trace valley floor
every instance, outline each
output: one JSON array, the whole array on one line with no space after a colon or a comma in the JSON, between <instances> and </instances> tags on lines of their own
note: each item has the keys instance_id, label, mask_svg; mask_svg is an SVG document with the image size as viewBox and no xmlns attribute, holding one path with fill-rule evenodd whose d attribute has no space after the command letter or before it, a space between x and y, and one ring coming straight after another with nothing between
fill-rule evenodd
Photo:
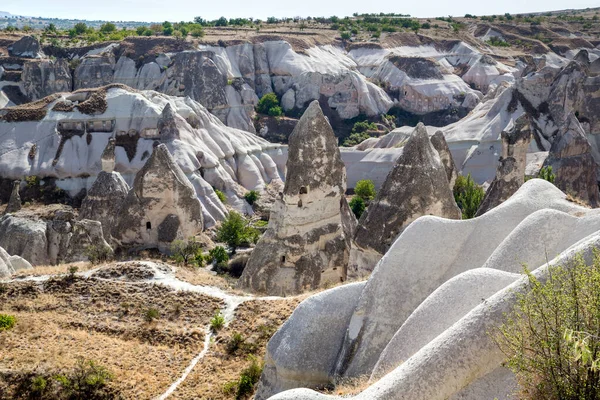
<instances>
[{"instance_id":1,"label":"valley floor","mask_svg":"<svg viewBox=\"0 0 600 400\"><path fill-rule=\"evenodd\" d=\"M0 314L14 315L18 321L14 328L0 333L0 399L19 398L35 376L49 377L66 373L76 365L78 359L92 360L108 369L114 377L109 384L110 390L125 399L171 398L176 399L222 399L235 398L234 384L240 377L240 372L252 364L252 357L262 363L267 341L305 296L290 298L256 298L235 292L228 281L207 271L178 268L163 263L145 262L128 262L117 265L111 263L95 269L84 263L76 264L80 271L72 275L68 271L72 265L65 265L48 270L38 268L14 279L0 284ZM225 326L216 332L211 331L210 321L219 311L225 318Z\"/></svg>"}]
</instances>

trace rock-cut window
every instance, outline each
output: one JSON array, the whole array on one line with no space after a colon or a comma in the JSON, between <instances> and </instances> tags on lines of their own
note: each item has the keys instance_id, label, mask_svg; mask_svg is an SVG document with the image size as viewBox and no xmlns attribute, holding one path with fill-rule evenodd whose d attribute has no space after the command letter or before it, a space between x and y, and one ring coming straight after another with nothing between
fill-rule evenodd
<instances>
[{"instance_id":1,"label":"rock-cut window","mask_svg":"<svg viewBox=\"0 0 600 400\"><path fill-rule=\"evenodd\" d=\"M151 230L152 229L152 225L150 221L146 222L146 228L147 230Z\"/></svg>"}]
</instances>

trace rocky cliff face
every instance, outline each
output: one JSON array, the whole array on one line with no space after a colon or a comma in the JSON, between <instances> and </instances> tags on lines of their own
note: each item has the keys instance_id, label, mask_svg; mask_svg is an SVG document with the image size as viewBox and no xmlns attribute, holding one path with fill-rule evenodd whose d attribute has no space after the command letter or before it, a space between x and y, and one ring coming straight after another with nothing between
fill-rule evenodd
<instances>
[{"instance_id":1,"label":"rocky cliff face","mask_svg":"<svg viewBox=\"0 0 600 400\"><path fill-rule=\"evenodd\" d=\"M404 147L403 153L398 159L375 198L361 217L353 240L349 266L349 275L356 277L368 275L389 247L409 224L423 215L433 215L454 219L461 219L461 212L455 202L449 183L447 169L431 142L423 124L419 124Z\"/></svg>"},{"instance_id":2,"label":"rocky cliff face","mask_svg":"<svg viewBox=\"0 0 600 400\"><path fill-rule=\"evenodd\" d=\"M581 125L574 114L570 114L567 118L565 129L555 140L550 150L548 158L545 161L544 165L552 167L552 172L556 175L555 183L560 189L576 198L593 207L597 207L600 203L600 196L598 188L597 169L591 151L591 147L588 141Z\"/></svg>"},{"instance_id":3,"label":"rocky cliff face","mask_svg":"<svg viewBox=\"0 0 600 400\"><path fill-rule=\"evenodd\" d=\"M355 222L344 197L346 188L346 174L332 129L315 100L305 112L290 137L289 153L285 186L272 207L268 229L257 244L240 279L240 286L254 291L277 295L289 295L344 281L347 277L346 270L352 233Z\"/></svg>"},{"instance_id":4,"label":"rocky cliff face","mask_svg":"<svg viewBox=\"0 0 600 400\"><path fill-rule=\"evenodd\" d=\"M226 193L228 204L242 212L250 210L242 195L248 190L263 190L267 183L284 176L287 148L271 144L253 134L227 127L202 106L189 98L173 97L150 91L141 92L119 85L95 90L83 90L69 94L55 95L27 105L0 111L0 133L6 139L0 152L0 175L5 178L19 179L28 176L36 176L43 180L47 178L57 178L57 184L73 196L90 187L102 170L119 172L129 185L133 184L135 174L141 169L153 153L153 142L163 141L174 156L178 165L192 183L203 206L205 224L209 227L226 215L225 206L218 200L213 187Z\"/></svg>"},{"instance_id":5,"label":"rocky cliff face","mask_svg":"<svg viewBox=\"0 0 600 400\"><path fill-rule=\"evenodd\" d=\"M476 216L481 215L505 201L513 195L524 182L526 165L526 155L531 139L531 126L529 121L529 117L525 114L517 119L513 128L508 131L503 131L501 135L502 143L502 155L499 161L496 177L492 182L477 212Z\"/></svg>"},{"instance_id":6,"label":"rocky cliff face","mask_svg":"<svg viewBox=\"0 0 600 400\"><path fill-rule=\"evenodd\" d=\"M97 221L101 223L103 231L107 237L110 235L118 220L118 214L120 207L127 195L130 189L119 173L101 171L92 185L82 203L79 212L79 218Z\"/></svg>"},{"instance_id":7,"label":"rocky cliff face","mask_svg":"<svg viewBox=\"0 0 600 400\"><path fill-rule=\"evenodd\" d=\"M203 231L202 206L191 183L172 157L166 145L160 144L155 149L143 168L137 173L132 188L119 207L115 220L115 224L111 232L113 236L121 245L146 248L158 248L164 251L169 249L169 244L175 240L186 240Z\"/></svg>"},{"instance_id":8,"label":"rocky cliff face","mask_svg":"<svg viewBox=\"0 0 600 400\"><path fill-rule=\"evenodd\" d=\"M72 89L72 77L68 61L64 59L59 59L55 60L43 60L26 62L23 66L22 78L23 84L23 93L31 100L37 100L55 93L64 92L70 92Z\"/></svg>"}]
</instances>

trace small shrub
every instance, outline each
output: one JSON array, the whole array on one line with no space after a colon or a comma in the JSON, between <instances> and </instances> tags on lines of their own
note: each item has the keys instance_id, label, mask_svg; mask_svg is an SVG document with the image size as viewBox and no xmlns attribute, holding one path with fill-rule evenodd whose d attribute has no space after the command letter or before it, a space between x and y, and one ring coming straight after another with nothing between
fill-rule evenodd
<instances>
[{"instance_id":1,"label":"small shrub","mask_svg":"<svg viewBox=\"0 0 600 400\"><path fill-rule=\"evenodd\" d=\"M29 389L31 394L33 398L42 398L44 395L48 386L48 382L44 377L40 376L36 376L31 379L31 380Z\"/></svg>"},{"instance_id":2,"label":"small shrub","mask_svg":"<svg viewBox=\"0 0 600 400\"><path fill-rule=\"evenodd\" d=\"M147 323L151 323L155 320L160 318L160 314L158 310L154 308L151 307L144 311L144 319Z\"/></svg>"},{"instance_id":3,"label":"small shrub","mask_svg":"<svg viewBox=\"0 0 600 400\"><path fill-rule=\"evenodd\" d=\"M210 326L213 331L216 332L222 328L224 328L223 327L225 323L225 319L221 312L219 310L213 317L210 321Z\"/></svg>"},{"instance_id":4,"label":"small shrub","mask_svg":"<svg viewBox=\"0 0 600 400\"><path fill-rule=\"evenodd\" d=\"M96 399L109 398L111 397L103 393L109 381L113 380L113 375L104 367L91 360L79 359L77 364L74 369L72 374L66 380L70 387L69 388L72 394L72 399Z\"/></svg>"},{"instance_id":5,"label":"small shrub","mask_svg":"<svg viewBox=\"0 0 600 400\"><path fill-rule=\"evenodd\" d=\"M474 217L485 195L483 188L474 182L470 174L466 177L462 176L458 176L453 191L455 200L462 212L462 219L469 219Z\"/></svg>"},{"instance_id":6,"label":"small shrub","mask_svg":"<svg viewBox=\"0 0 600 400\"><path fill-rule=\"evenodd\" d=\"M567 265L549 267L548 278L542 282L526 270L528 285L525 293L517 293L517 300L513 311L507 315L504 324L492 334L500 348L507 357L507 365L515 374L521 390L519 398L532 400L536 399L600 399L600 309L600 254L595 253L592 263L588 266L582 256L577 257Z\"/></svg>"},{"instance_id":7,"label":"small shrub","mask_svg":"<svg viewBox=\"0 0 600 400\"><path fill-rule=\"evenodd\" d=\"M17 321L15 316L4 314L0 314L0 332L11 329L13 328Z\"/></svg>"},{"instance_id":8,"label":"small shrub","mask_svg":"<svg viewBox=\"0 0 600 400\"><path fill-rule=\"evenodd\" d=\"M354 189L354 193L361 198L366 202L367 202L375 198L376 193L374 184L372 180L359 180L356 184Z\"/></svg>"},{"instance_id":9,"label":"small shrub","mask_svg":"<svg viewBox=\"0 0 600 400\"><path fill-rule=\"evenodd\" d=\"M263 364L259 362L257 358L253 356L249 356L249 360L251 361L251 365L242 371L240 377L238 384L238 387L236 395L236 399L242 399L254 392L254 388L256 384L259 380L262 373L263 368Z\"/></svg>"},{"instance_id":10,"label":"small shrub","mask_svg":"<svg viewBox=\"0 0 600 400\"><path fill-rule=\"evenodd\" d=\"M257 201L260 196L258 192L254 190L251 190L244 195L245 200L251 205L252 205Z\"/></svg>"},{"instance_id":11,"label":"small shrub","mask_svg":"<svg viewBox=\"0 0 600 400\"><path fill-rule=\"evenodd\" d=\"M269 114L269 111L274 108L279 106L279 101L275 93L271 92L264 95L262 97L259 101L256 108L257 112L264 114Z\"/></svg>"},{"instance_id":12,"label":"small shrub","mask_svg":"<svg viewBox=\"0 0 600 400\"><path fill-rule=\"evenodd\" d=\"M237 332L235 332L231 337L228 342L226 346L227 353L230 354L234 354L237 350L241 348L245 340L241 334Z\"/></svg>"},{"instance_id":13,"label":"small shrub","mask_svg":"<svg viewBox=\"0 0 600 400\"><path fill-rule=\"evenodd\" d=\"M356 217L358 220L364 212L366 208L365 202L362 198L358 196L354 196L349 203L349 206Z\"/></svg>"},{"instance_id":14,"label":"small shrub","mask_svg":"<svg viewBox=\"0 0 600 400\"><path fill-rule=\"evenodd\" d=\"M216 246L216 247L210 250L209 253L210 260L214 261L216 264L223 263L227 263L229 260L229 256L226 250L223 246Z\"/></svg>"},{"instance_id":15,"label":"small shrub","mask_svg":"<svg viewBox=\"0 0 600 400\"><path fill-rule=\"evenodd\" d=\"M492 36L485 42L488 44L492 46L499 47L509 47L511 46L510 43L509 43L504 40L494 36Z\"/></svg>"},{"instance_id":16,"label":"small shrub","mask_svg":"<svg viewBox=\"0 0 600 400\"><path fill-rule=\"evenodd\" d=\"M547 181L553 184L555 183L555 174L553 173L552 166L545 166L540 170L539 174L539 178Z\"/></svg>"},{"instance_id":17,"label":"small shrub","mask_svg":"<svg viewBox=\"0 0 600 400\"><path fill-rule=\"evenodd\" d=\"M87 246L84 251L89 260L93 265L98 263L105 262L110 258L111 254L111 248L101 245L92 245Z\"/></svg>"},{"instance_id":18,"label":"small shrub","mask_svg":"<svg viewBox=\"0 0 600 400\"><path fill-rule=\"evenodd\" d=\"M0 295L2 295L8 292L8 287L5 283L1 283L0 281Z\"/></svg>"},{"instance_id":19,"label":"small shrub","mask_svg":"<svg viewBox=\"0 0 600 400\"><path fill-rule=\"evenodd\" d=\"M76 266L70 266L68 269L68 277L70 280L74 280L75 279L75 275L78 271L80 269Z\"/></svg>"},{"instance_id":20,"label":"small shrub","mask_svg":"<svg viewBox=\"0 0 600 400\"><path fill-rule=\"evenodd\" d=\"M187 265L192 262L192 261L196 263L199 261L201 262L199 266L203 265L202 246L193 236L187 241L179 240L175 240L171 243L170 248L171 256L173 260L179 264Z\"/></svg>"},{"instance_id":21,"label":"small shrub","mask_svg":"<svg viewBox=\"0 0 600 400\"><path fill-rule=\"evenodd\" d=\"M217 230L217 240L228 244L234 253L237 248L243 245L248 245L257 241L260 235L260 234L256 228L252 227L248 220L238 213L232 210Z\"/></svg>"},{"instance_id":22,"label":"small shrub","mask_svg":"<svg viewBox=\"0 0 600 400\"><path fill-rule=\"evenodd\" d=\"M277 107L273 107L268 110L268 115L271 116L275 117L279 117L283 115L283 111L281 107L279 106L275 106Z\"/></svg>"},{"instance_id":23,"label":"small shrub","mask_svg":"<svg viewBox=\"0 0 600 400\"><path fill-rule=\"evenodd\" d=\"M215 193L221 202L221 203L226 204L227 200L226 195L221 191L217 189L214 189Z\"/></svg>"}]
</instances>

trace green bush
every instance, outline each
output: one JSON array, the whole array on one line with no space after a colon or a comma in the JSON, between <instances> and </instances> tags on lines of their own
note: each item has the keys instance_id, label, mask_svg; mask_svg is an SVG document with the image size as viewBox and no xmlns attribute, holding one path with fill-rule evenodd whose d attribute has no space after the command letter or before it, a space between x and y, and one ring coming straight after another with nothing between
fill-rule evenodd
<instances>
[{"instance_id":1,"label":"green bush","mask_svg":"<svg viewBox=\"0 0 600 400\"><path fill-rule=\"evenodd\" d=\"M367 202L375 198L376 193L374 184L372 180L359 180L356 184L354 189L354 193L361 198L366 202Z\"/></svg>"},{"instance_id":2,"label":"green bush","mask_svg":"<svg viewBox=\"0 0 600 400\"><path fill-rule=\"evenodd\" d=\"M196 241L195 237L191 237L188 241L179 240L175 240L171 243L170 248L171 257L176 263L185 265L186 266L192 262L196 262L199 260L202 262L197 266L201 266L203 262L202 249L202 245Z\"/></svg>"},{"instance_id":3,"label":"green bush","mask_svg":"<svg viewBox=\"0 0 600 400\"><path fill-rule=\"evenodd\" d=\"M251 205L252 205L257 201L260 196L258 192L253 190L251 190L244 195L245 200Z\"/></svg>"},{"instance_id":4,"label":"green bush","mask_svg":"<svg viewBox=\"0 0 600 400\"><path fill-rule=\"evenodd\" d=\"M539 174L539 178L547 181L553 184L555 183L555 176L552 169L552 166L545 166L540 170Z\"/></svg>"},{"instance_id":5,"label":"green bush","mask_svg":"<svg viewBox=\"0 0 600 400\"><path fill-rule=\"evenodd\" d=\"M580 255L567 265L550 267L547 280L541 281L527 271L528 285L526 293L517 293L517 301L514 310L508 314L504 323L494 334L497 343L507 357L507 365L515 374L520 387L520 399L568 399L579 400L600 398L600 288L600 256L596 253L589 267Z\"/></svg>"},{"instance_id":6,"label":"green bush","mask_svg":"<svg viewBox=\"0 0 600 400\"><path fill-rule=\"evenodd\" d=\"M235 332L231 337L228 342L226 346L227 353L229 354L233 354L239 349L243 346L245 340L241 334L237 332Z\"/></svg>"},{"instance_id":7,"label":"green bush","mask_svg":"<svg viewBox=\"0 0 600 400\"><path fill-rule=\"evenodd\" d=\"M512 46L507 42L502 39L498 38L499 37L492 36L485 42L488 44L492 46L499 47L508 47Z\"/></svg>"},{"instance_id":8,"label":"green bush","mask_svg":"<svg viewBox=\"0 0 600 400\"><path fill-rule=\"evenodd\" d=\"M209 251L210 259L211 260L215 262L217 264L223 263L227 263L229 260L229 256L226 250L223 246L217 246L215 247Z\"/></svg>"},{"instance_id":9,"label":"green bush","mask_svg":"<svg viewBox=\"0 0 600 400\"><path fill-rule=\"evenodd\" d=\"M269 116L278 117L283 115L283 111L281 107L280 106L277 106L273 107L268 110L268 114Z\"/></svg>"},{"instance_id":10,"label":"green bush","mask_svg":"<svg viewBox=\"0 0 600 400\"><path fill-rule=\"evenodd\" d=\"M160 318L160 314L158 310L152 307L147 309L144 312L144 319L147 323L151 323L155 320Z\"/></svg>"},{"instance_id":11,"label":"green bush","mask_svg":"<svg viewBox=\"0 0 600 400\"><path fill-rule=\"evenodd\" d=\"M354 196L349 203L349 205L356 218L359 219L364 212L366 208L365 202L362 198L358 196Z\"/></svg>"},{"instance_id":12,"label":"green bush","mask_svg":"<svg viewBox=\"0 0 600 400\"><path fill-rule=\"evenodd\" d=\"M101 244L97 245L91 244L85 248L84 252L86 256L92 264L95 264L105 262L111 257L111 249L108 247Z\"/></svg>"},{"instance_id":13,"label":"green bush","mask_svg":"<svg viewBox=\"0 0 600 400\"><path fill-rule=\"evenodd\" d=\"M215 193L221 202L221 203L226 204L227 200L226 195L221 191L217 189L214 189Z\"/></svg>"},{"instance_id":14,"label":"green bush","mask_svg":"<svg viewBox=\"0 0 600 400\"><path fill-rule=\"evenodd\" d=\"M107 34L109 34L116 31L116 25L110 22L106 22L108 23L104 23L100 28L100 32Z\"/></svg>"},{"instance_id":15,"label":"green bush","mask_svg":"<svg viewBox=\"0 0 600 400\"><path fill-rule=\"evenodd\" d=\"M275 93L270 93L264 94L259 101L256 108L258 113L265 114L269 114L269 111L273 108L279 107L279 101Z\"/></svg>"},{"instance_id":16,"label":"green bush","mask_svg":"<svg viewBox=\"0 0 600 400\"><path fill-rule=\"evenodd\" d=\"M230 247L234 253L237 248L243 245L249 245L252 243L256 243L260 235L259 231L256 228L252 227L248 220L246 219L240 214L232 210L221 224L217 230L217 241L225 243Z\"/></svg>"},{"instance_id":17,"label":"green bush","mask_svg":"<svg viewBox=\"0 0 600 400\"><path fill-rule=\"evenodd\" d=\"M213 331L216 332L222 328L224 327L225 321L224 317L220 311L218 311L213 317L210 321L210 326Z\"/></svg>"},{"instance_id":18,"label":"green bush","mask_svg":"<svg viewBox=\"0 0 600 400\"><path fill-rule=\"evenodd\" d=\"M13 328L17 321L15 316L4 314L0 314L0 332L11 329Z\"/></svg>"},{"instance_id":19,"label":"green bush","mask_svg":"<svg viewBox=\"0 0 600 400\"><path fill-rule=\"evenodd\" d=\"M75 399L92 399L109 398L102 393L108 382L113 379L113 375L104 367L91 360L80 359L74 369L72 374L69 378L71 392L73 393L73 397L68 397Z\"/></svg>"},{"instance_id":20,"label":"green bush","mask_svg":"<svg viewBox=\"0 0 600 400\"><path fill-rule=\"evenodd\" d=\"M455 200L462 212L462 219L469 219L474 217L485 195L483 188L474 182L470 174L466 177L462 176L458 176L453 191Z\"/></svg>"},{"instance_id":21,"label":"green bush","mask_svg":"<svg viewBox=\"0 0 600 400\"><path fill-rule=\"evenodd\" d=\"M251 365L242 371L238 382L238 386L236 394L236 399L243 399L254 392L254 388L256 384L259 380L262 373L263 368L263 364L259 362L257 358L253 356L249 356L249 360L251 361Z\"/></svg>"}]
</instances>

